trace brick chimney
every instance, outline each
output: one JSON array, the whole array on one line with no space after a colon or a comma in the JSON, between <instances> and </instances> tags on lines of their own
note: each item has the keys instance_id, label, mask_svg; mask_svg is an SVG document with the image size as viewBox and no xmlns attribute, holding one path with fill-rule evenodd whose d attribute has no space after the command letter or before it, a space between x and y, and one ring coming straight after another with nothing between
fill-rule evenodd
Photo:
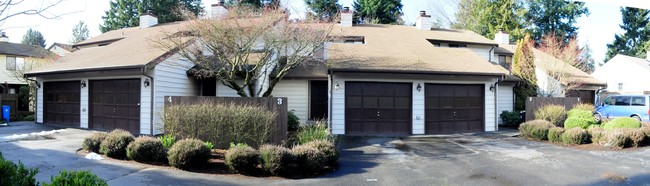
<instances>
[{"instance_id":1,"label":"brick chimney","mask_svg":"<svg viewBox=\"0 0 650 186\"><path fill-rule=\"evenodd\" d=\"M217 4L212 4L211 7L210 14L210 18L222 18L227 16L228 12L227 7L226 9L224 0L220 0Z\"/></svg>"},{"instance_id":2,"label":"brick chimney","mask_svg":"<svg viewBox=\"0 0 650 186\"><path fill-rule=\"evenodd\" d=\"M417 18L416 23L416 28L422 30L431 30L432 23L431 22L431 17L430 15L426 15L426 11L420 11L419 17Z\"/></svg>"},{"instance_id":3,"label":"brick chimney","mask_svg":"<svg viewBox=\"0 0 650 186\"><path fill-rule=\"evenodd\" d=\"M499 28L499 31L495 34L494 41L499 44L503 44L506 45L510 43L509 38L509 34L504 32L502 28Z\"/></svg>"},{"instance_id":4,"label":"brick chimney","mask_svg":"<svg viewBox=\"0 0 650 186\"><path fill-rule=\"evenodd\" d=\"M342 27L352 27L353 23L352 25L353 12L348 8L350 7L344 7L343 11L341 13L341 20L340 22Z\"/></svg>"},{"instance_id":5,"label":"brick chimney","mask_svg":"<svg viewBox=\"0 0 650 186\"><path fill-rule=\"evenodd\" d=\"M147 12L142 14L141 13L140 19L140 23L139 21L140 28L148 28L154 26L158 24L158 20L157 16L154 15L152 10L147 10Z\"/></svg>"},{"instance_id":6,"label":"brick chimney","mask_svg":"<svg viewBox=\"0 0 650 186\"><path fill-rule=\"evenodd\" d=\"M5 32L0 32L0 42L9 42L9 37L7 36Z\"/></svg>"}]
</instances>

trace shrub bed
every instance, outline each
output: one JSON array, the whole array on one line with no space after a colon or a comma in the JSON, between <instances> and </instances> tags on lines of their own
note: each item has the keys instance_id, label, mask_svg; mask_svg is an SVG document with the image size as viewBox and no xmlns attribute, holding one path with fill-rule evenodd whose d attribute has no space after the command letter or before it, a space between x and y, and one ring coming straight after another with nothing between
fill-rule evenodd
<instances>
[{"instance_id":1,"label":"shrub bed","mask_svg":"<svg viewBox=\"0 0 650 186\"><path fill-rule=\"evenodd\" d=\"M105 155L109 157L116 158L124 158L126 155L126 149L129 144L134 140L134 136L130 133L126 131L120 129L116 129L108 134L108 136L101 142L100 147L100 152Z\"/></svg>"},{"instance_id":2,"label":"shrub bed","mask_svg":"<svg viewBox=\"0 0 650 186\"><path fill-rule=\"evenodd\" d=\"M140 162L164 162L166 159L166 154L167 152L163 146L160 140L153 137L138 137L131 143L127 147L127 158Z\"/></svg>"},{"instance_id":3,"label":"shrub bed","mask_svg":"<svg viewBox=\"0 0 650 186\"><path fill-rule=\"evenodd\" d=\"M548 135L548 132L550 128L554 127L555 126L548 121L544 120L533 120L521 124L519 128L520 134L523 137L530 138L538 140L546 140Z\"/></svg>"},{"instance_id":4,"label":"shrub bed","mask_svg":"<svg viewBox=\"0 0 650 186\"><path fill-rule=\"evenodd\" d=\"M96 133L90 136L85 138L82 144L82 148L87 151L99 153L100 147L101 142L108 136L108 134L103 132L98 132L100 133Z\"/></svg>"},{"instance_id":5,"label":"shrub bed","mask_svg":"<svg viewBox=\"0 0 650 186\"><path fill-rule=\"evenodd\" d=\"M177 142L170 148L168 152L168 156L169 164L174 167L181 169L186 169L203 165L207 164L208 160L211 155L210 149L206 147L203 141L196 139L185 139Z\"/></svg>"},{"instance_id":6,"label":"shrub bed","mask_svg":"<svg viewBox=\"0 0 650 186\"><path fill-rule=\"evenodd\" d=\"M550 128L548 132L548 140L551 142L561 142L561 136L564 131L564 128L558 127L552 127L554 128Z\"/></svg>"},{"instance_id":7,"label":"shrub bed","mask_svg":"<svg viewBox=\"0 0 650 186\"><path fill-rule=\"evenodd\" d=\"M606 133L601 127L597 126L593 127L589 127L587 130L588 133L592 142L597 144L604 145L606 142Z\"/></svg>"},{"instance_id":8,"label":"shrub bed","mask_svg":"<svg viewBox=\"0 0 650 186\"><path fill-rule=\"evenodd\" d=\"M313 174L314 173L318 173L322 171L325 166L327 162L327 158L326 154L315 147L306 145L298 145L292 149L292 153L296 159L296 163L298 166L298 170Z\"/></svg>"},{"instance_id":9,"label":"shrub bed","mask_svg":"<svg viewBox=\"0 0 650 186\"><path fill-rule=\"evenodd\" d=\"M29 169L24 166L20 161L16 164L9 160L5 160L1 152L0 155L0 185L4 185L11 186L15 185L18 186L32 186L39 185L34 176L39 172L38 169Z\"/></svg>"},{"instance_id":10,"label":"shrub bed","mask_svg":"<svg viewBox=\"0 0 650 186\"><path fill-rule=\"evenodd\" d=\"M597 121L595 119L591 117L587 118L583 117L569 117L564 123L564 128L567 129L574 128L579 127L577 128L587 129L589 126L598 124L597 123Z\"/></svg>"},{"instance_id":11,"label":"shrub bed","mask_svg":"<svg viewBox=\"0 0 650 186\"><path fill-rule=\"evenodd\" d=\"M567 144L582 144L588 141L588 135L587 133L584 129L580 128L571 128L564 131L561 135L562 143Z\"/></svg>"},{"instance_id":12,"label":"shrub bed","mask_svg":"<svg viewBox=\"0 0 650 186\"><path fill-rule=\"evenodd\" d=\"M57 176L51 176L51 183L47 184L44 184L44 186L108 186L107 182L96 175L89 171L71 171L61 170Z\"/></svg>"},{"instance_id":13,"label":"shrub bed","mask_svg":"<svg viewBox=\"0 0 650 186\"><path fill-rule=\"evenodd\" d=\"M284 147L272 145L264 145L259 149L260 163L263 170L272 175L281 175L288 174L296 165L292 164L294 160L290 150Z\"/></svg>"},{"instance_id":14,"label":"shrub bed","mask_svg":"<svg viewBox=\"0 0 650 186\"><path fill-rule=\"evenodd\" d=\"M550 122L556 126L561 126L563 123L566 116L566 110L564 106L550 104L552 105L547 105L542 107L535 112L535 119L540 120L545 120Z\"/></svg>"},{"instance_id":15,"label":"shrub bed","mask_svg":"<svg viewBox=\"0 0 650 186\"><path fill-rule=\"evenodd\" d=\"M617 118L610 121L604 124L603 128L609 130L619 128L640 128L641 126L641 122L636 119L629 117L625 117L621 118Z\"/></svg>"},{"instance_id":16,"label":"shrub bed","mask_svg":"<svg viewBox=\"0 0 650 186\"><path fill-rule=\"evenodd\" d=\"M231 148L226 152L224 162L232 171L243 174L249 174L254 173L259 162L260 153L251 147L235 147ZM275 166L277 165L266 164L271 166ZM271 167L272 169L276 168L276 167Z\"/></svg>"},{"instance_id":17,"label":"shrub bed","mask_svg":"<svg viewBox=\"0 0 650 186\"><path fill-rule=\"evenodd\" d=\"M307 146L313 147L324 153L326 158L326 165L331 166L335 166L338 164L339 154L337 150L336 151L336 146L331 141L321 140L314 140L316 141L312 141L305 144Z\"/></svg>"}]
</instances>

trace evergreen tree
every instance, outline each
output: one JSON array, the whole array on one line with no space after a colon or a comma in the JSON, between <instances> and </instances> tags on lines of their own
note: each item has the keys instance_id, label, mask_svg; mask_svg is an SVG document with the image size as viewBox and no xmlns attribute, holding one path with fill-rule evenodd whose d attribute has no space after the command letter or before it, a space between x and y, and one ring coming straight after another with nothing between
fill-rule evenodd
<instances>
[{"instance_id":1,"label":"evergreen tree","mask_svg":"<svg viewBox=\"0 0 650 186\"><path fill-rule=\"evenodd\" d=\"M543 36L552 34L556 36L556 38L561 38L563 43L568 43L570 39L576 38L578 27L575 26L576 20L583 15L589 15L589 10L584 6L584 2L576 2L572 0L528 0L528 11L526 14L526 20L530 20L532 24L531 30L533 35L532 36L536 44L539 44Z\"/></svg>"},{"instance_id":2,"label":"evergreen tree","mask_svg":"<svg viewBox=\"0 0 650 186\"><path fill-rule=\"evenodd\" d=\"M623 24L619 26L624 30L624 34L616 34L613 42L607 45L608 48L605 61L606 62L617 54L621 54L639 57L645 57L647 51L646 48L645 43L650 40L650 21L649 10L627 7L621 9L622 18Z\"/></svg>"},{"instance_id":3,"label":"evergreen tree","mask_svg":"<svg viewBox=\"0 0 650 186\"><path fill-rule=\"evenodd\" d=\"M355 16L357 19L361 19L367 22L377 24L397 24L401 20L402 10L403 4L402 6L401 0L355 0L353 5L355 12Z\"/></svg>"},{"instance_id":4,"label":"evergreen tree","mask_svg":"<svg viewBox=\"0 0 650 186\"><path fill-rule=\"evenodd\" d=\"M305 0L306 5L310 8L310 10L314 12L316 17L320 18L320 19L329 21L333 21L333 18L335 18L341 6L341 5L338 4L338 0Z\"/></svg>"},{"instance_id":5,"label":"evergreen tree","mask_svg":"<svg viewBox=\"0 0 650 186\"><path fill-rule=\"evenodd\" d=\"M523 38L526 31L526 22L524 19L524 15L527 11L520 2L516 0L461 0L458 4L458 11L456 15L457 22L452 25L453 28L469 30L473 31L485 37L493 39L500 28L505 32L509 33L511 37L511 41L516 41Z\"/></svg>"},{"instance_id":6,"label":"evergreen tree","mask_svg":"<svg viewBox=\"0 0 650 186\"><path fill-rule=\"evenodd\" d=\"M525 104L527 97L533 97L537 96L537 81L535 73L535 66L534 62L535 60L533 52L532 42L529 34L526 34L523 39L518 41L514 56L513 55L512 73L523 80L523 82L514 88L515 98L515 110L525 110Z\"/></svg>"},{"instance_id":7,"label":"evergreen tree","mask_svg":"<svg viewBox=\"0 0 650 186\"><path fill-rule=\"evenodd\" d=\"M105 12L106 15L102 17L105 22L99 27L102 32L130 27L139 26L139 15L151 9L158 18L158 22L161 23L180 21L185 19L183 12L184 9L190 12L195 16L198 16L202 9L200 0L114 0L110 2L110 10Z\"/></svg>"},{"instance_id":8,"label":"evergreen tree","mask_svg":"<svg viewBox=\"0 0 650 186\"><path fill-rule=\"evenodd\" d=\"M21 43L24 44L42 47L43 49L45 46L45 40L42 34L39 31L29 28L23 37Z\"/></svg>"},{"instance_id":9,"label":"evergreen tree","mask_svg":"<svg viewBox=\"0 0 650 186\"><path fill-rule=\"evenodd\" d=\"M82 21L81 21L73 27L72 34L72 39L70 40L70 44L74 44L85 40L89 38L89 30L87 25Z\"/></svg>"}]
</instances>

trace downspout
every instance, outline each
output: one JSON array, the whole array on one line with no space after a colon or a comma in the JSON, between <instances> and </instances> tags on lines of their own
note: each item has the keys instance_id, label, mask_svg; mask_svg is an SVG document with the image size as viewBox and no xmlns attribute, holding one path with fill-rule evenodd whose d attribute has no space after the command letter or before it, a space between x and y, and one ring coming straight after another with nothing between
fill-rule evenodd
<instances>
[{"instance_id":1,"label":"downspout","mask_svg":"<svg viewBox=\"0 0 650 186\"><path fill-rule=\"evenodd\" d=\"M329 98L328 109L328 129L331 135L333 128L332 130L333 123L332 125L332 120L333 102L332 104L333 98L332 99L333 95L333 75L331 70L328 70L328 78L329 82L328 89Z\"/></svg>"},{"instance_id":2,"label":"downspout","mask_svg":"<svg viewBox=\"0 0 650 186\"><path fill-rule=\"evenodd\" d=\"M494 102L495 110L494 108L495 112L495 131L498 131L498 127L499 113L497 112L498 110L498 85L501 81L502 83L503 75L501 78L500 76L494 84L493 83L494 89L494 96L495 104Z\"/></svg>"},{"instance_id":3,"label":"downspout","mask_svg":"<svg viewBox=\"0 0 650 186\"><path fill-rule=\"evenodd\" d=\"M493 51L496 47L495 46L491 46L491 48L488 53L490 54L488 54L489 56L489 62L492 62L492 57L493 57L492 53Z\"/></svg>"},{"instance_id":4,"label":"downspout","mask_svg":"<svg viewBox=\"0 0 650 186\"><path fill-rule=\"evenodd\" d=\"M141 73L142 71L142 75L148 77L150 80L150 84L149 86L151 90L150 93L150 135L154 135L154 131L153 127L154 127L153 121L154 115L154 80L152 76L146 74L146 71L147 65L144 65L142 68Z\"/></svg>"}]
</instances>

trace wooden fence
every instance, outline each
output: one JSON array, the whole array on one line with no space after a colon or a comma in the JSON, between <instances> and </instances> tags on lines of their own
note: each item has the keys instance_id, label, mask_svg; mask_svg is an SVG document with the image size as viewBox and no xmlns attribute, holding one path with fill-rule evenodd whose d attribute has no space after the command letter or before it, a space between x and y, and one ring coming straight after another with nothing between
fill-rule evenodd
<instances>
[{"instance_id":1,"label":"wooden fence","mask_svg":"<svg viewBox=\"0 0 650 186\"><path fill-rule=\"evenodd\" d=\"M277 114L275 121L273 122L274 132L269 142L273 144L282 144L286 142L288 138L287 134L288 128L287 121L288 123L288 101L286 97L222 97L200 96L165 96L165 107L173 105L194 104L202 103L223 104L251 105L263 107ZM220 144L213 144L220 148L225 148Z\"/></svg>"},{"instance_id":2,"label":"wooden fence","mask_svg":"<svg viewBox=\"0 0 650 186\"><path fill-rule=\"evenodd\" d=\"M16 116L18 108L17 109L18 103L18 96L15 94L0 94L0 107L4 105L6 105L10 106L10 114L11 120L12 122L16 120Z\"/></svg>"},{"instance_id":3,"label":"wooden fence","mask_svg":"<svg viewBox=\"0 0 650 186\"><path fill-rule=\"evenodd\" d=\"M546 105L553 104L560 105L564 106L567 110L571 109L575 105L581 103L580 98L574 97L529 97L526 101L525 107L526 111L526 116L525 120L527 121L534 120L534 113L540 108Z\"/></svg>"}]
</instances>

